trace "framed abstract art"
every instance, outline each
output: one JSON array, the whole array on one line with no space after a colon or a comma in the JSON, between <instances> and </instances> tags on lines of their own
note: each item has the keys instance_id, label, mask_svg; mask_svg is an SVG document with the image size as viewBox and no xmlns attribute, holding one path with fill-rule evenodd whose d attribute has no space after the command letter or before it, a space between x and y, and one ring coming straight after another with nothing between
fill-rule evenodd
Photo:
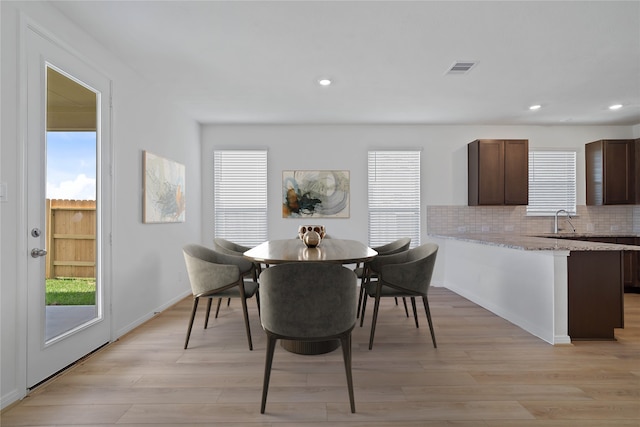
<instances>
[{"instance_id":1,"label":"framed abstract art","mask_svg":"<svg viewBox=\"0 0 640 427\"><path fill-rule=\"evenodd\" d=\"M184 165L148 152L144 150L143 157L143 223L169 223L185 221L185 169Z\"/></svg>"},{"instance_id":2,"label":"framed abstract art","mask_svg":"<svg viewBox=\"0 0 640 427\"><path fill-rule=\"evenodd\" d=\"M283 171L282 198L282 206L283 218L350 218L350 178L349 171L337 170L290 170Z\"/></svg>"}]
</instances>

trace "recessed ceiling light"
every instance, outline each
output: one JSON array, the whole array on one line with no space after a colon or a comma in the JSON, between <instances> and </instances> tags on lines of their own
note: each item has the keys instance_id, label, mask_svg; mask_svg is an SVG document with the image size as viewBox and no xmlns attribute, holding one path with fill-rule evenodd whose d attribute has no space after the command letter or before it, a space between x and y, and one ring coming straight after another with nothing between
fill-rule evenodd
<instances>
[{"instance_id":1,"label":"recessed ceiling light","mask_svg":"<svg viewBox=\"0 0 640 427\"><path fill-rule=\"evenodd\" d=\"M319 79L318 82L321 86L328 86L332 84L332 81L330 79L324 78L323 79Z\"/></svg>"},{"instance_id":2,"label":"recessed ceiling light","mask_svg":"<svg viewBox=\"0 0 640 427\"><path fill-rule=\"evenodd\" d=\"M612 110L616 110L622 108L623 105L621 104L616 104L609 106L609 109Z\"/></svg>"},{"instance_id":3,"label":"recessed ceiling light","mask_svg":"<svg viewBox=\"0 0 640 427\"><path fill-rule=\"evenodd\" d=\"M532 105L528 108L531 110L537 110L541 108L541 105L537 104L533 105Z\"/></svg>"}]
</instances>

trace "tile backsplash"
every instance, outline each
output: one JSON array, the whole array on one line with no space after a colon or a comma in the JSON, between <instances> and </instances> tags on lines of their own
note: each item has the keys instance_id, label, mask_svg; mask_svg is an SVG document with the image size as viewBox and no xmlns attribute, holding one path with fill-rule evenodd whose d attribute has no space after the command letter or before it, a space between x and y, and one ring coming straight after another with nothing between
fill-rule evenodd
<instances>
[{"instance_id":1,"label":"tile backsplash","mask_svg":"<svg viewBox=\"0 0 640 427\"><path fill-rule=\"evenodd\" d=\"M553 232L554 222L553 216L526 216L526 206L427 206L427 234L492 233L510 233L527 235L549 233ZM583 206L577 206L577 215L572 217L571 222L578 233L600 233L605 234L640 233L640 206L633 205L625 206ZM571 231L570 226L562 215L559 219L560 231Z\"/></svg>"}]
</instances>

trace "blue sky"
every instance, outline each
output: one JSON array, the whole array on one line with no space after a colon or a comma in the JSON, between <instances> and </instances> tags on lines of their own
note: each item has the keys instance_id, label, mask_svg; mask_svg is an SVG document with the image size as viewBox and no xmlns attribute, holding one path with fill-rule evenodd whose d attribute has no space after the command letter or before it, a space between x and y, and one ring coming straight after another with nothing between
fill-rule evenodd
<instances>
[{"instance_id":1,"label":"blue sky","mask_svg":"<svg viewBox=\"0 0 640 427\"><path fill-rule=\"evenodd\" d=\"M95 200L96 188L96 132L47 132L47 198L56 199Z\"/></svg>"}]
</instances>

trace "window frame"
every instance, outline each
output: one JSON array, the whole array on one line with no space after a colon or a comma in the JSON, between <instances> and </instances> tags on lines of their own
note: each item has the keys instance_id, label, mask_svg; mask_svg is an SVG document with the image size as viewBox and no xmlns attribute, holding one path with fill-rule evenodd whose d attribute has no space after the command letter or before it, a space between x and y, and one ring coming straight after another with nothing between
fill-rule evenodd
<instances>
[{"instance_id":1,"label":"window frame","mask_svg":"<svg viewBox=\"0 0 640 427\"><path fill-rule=\"evenodd\" d=\"M404 237L411 237L411 248L421 245L421 212L422 208L421 195L421 149L407 149L405 150L369 150L367 158L368 232L368 242L370 247L376 247ZM376 221L384 221L386 218L403 219L398 224L397 220L393 227L386 227L382 224L377 224ZM385 178L385 183L378 187L379 194L371 193L376 190L375 183L378 176ZM390 188L405 188L409 190L400 194ZM400 161L405 161L410 168L397 166ZM389 208L389 206L399 206L400 201L403 208ZM410 172L416 175L407 175L402 172ZM389 177L396 182L388 182ZM380 157L384 155L389 158Z\"/></svg>"},{"instance_id":2,"label":"window frame","mask_svg":"<svg viewBox=\"0 0 640 427\"><path fill-rule=\"evenodd\" d=\"M573 216L577 215L577 149L573 148L539 148L535 149L530 149L528 158L529 176L529 203L526 209L526 216L554 216L557 211L563 209ZM547 161L555 162L559 164L563 163L567 164L572 162L572 171L567 172L564 180L567 197L555 205L552 204L551 197L542 198L541 203L547 204L532 209L532 201L534 205L536 200L540 200L539 194L543 192L549 193L550 188L540 190L541 180L536 181L536 175L545 174L550 174L551 170L541 170L542 164L536 167L535 160L536 153L539 155L546 155L550 156L554 153L566 156L564 159L559 157ZM556 197L559 197L562 190L558 187ZM568 179L570 174L574 174L572 180ZM571 161L568 159L572 155ZM537 190L538 196L535 195Z\"/></svg>"},{"instance_id":3,"label":"window frame","mask_svg":"<svg viewBox=\"0 0 640 427\"><path fill-rule=\"evenodd\" d=\"M218 238L224 238L240 245L252 247L268 240L268 150L262 149L227 149L225 150L214 150L213 169L213 220L214 236ZM233 180L232 185L227 181Z\"/></svg>"}]
</instances>

